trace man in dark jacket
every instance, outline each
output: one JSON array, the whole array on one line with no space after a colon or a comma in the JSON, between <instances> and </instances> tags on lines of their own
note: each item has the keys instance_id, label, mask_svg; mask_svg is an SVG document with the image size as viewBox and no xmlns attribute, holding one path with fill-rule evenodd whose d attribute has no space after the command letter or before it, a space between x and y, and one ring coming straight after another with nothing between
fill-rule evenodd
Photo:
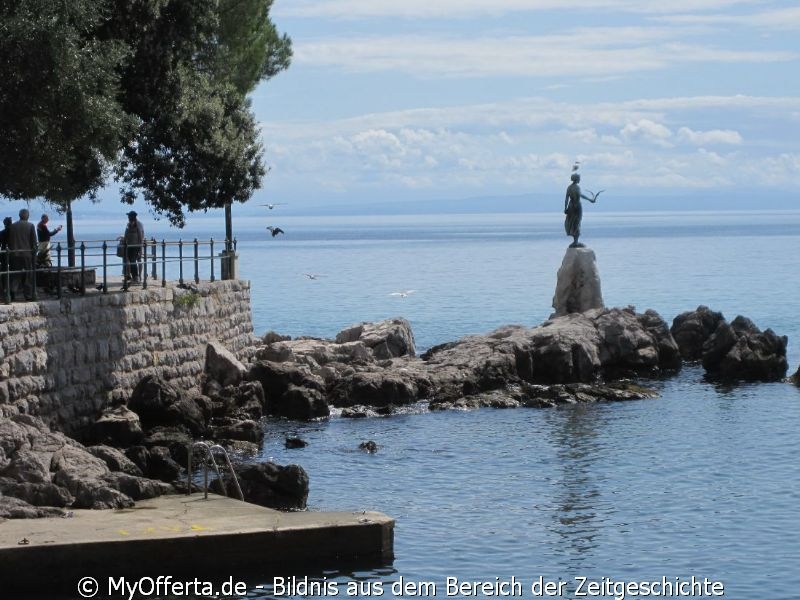
<instances>
[{"instance_id":1,"label":"man in dark jacket","mask_svg":"<svg viewBox=\"0 0 800 600\"><path fill-rule=\"evenodd\" d=\"M34 261L33 257L37 247L37 237L34 225L28 221L30 212L24 208L19 211L19 220L13 223L8 231L8 245L10 253L10 265L12 270L25 272L15 274L11 286L12 300L21 282L25 299L32 300L34 295Z\"/></svg>"}]
</instances>

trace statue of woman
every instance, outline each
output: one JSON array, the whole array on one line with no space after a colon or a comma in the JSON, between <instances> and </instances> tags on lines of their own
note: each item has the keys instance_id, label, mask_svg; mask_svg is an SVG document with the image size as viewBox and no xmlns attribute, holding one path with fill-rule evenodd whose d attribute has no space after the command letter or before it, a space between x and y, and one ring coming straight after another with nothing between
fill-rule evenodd
<instances>
[{"instance_id":1,"label":"statue of woman","mask_svg":"<svg viewBox=\"0 0 800 600\"><path fill-rule=\"evenodd\" d=\"M582 194L579 184L580 180L580 175L574 172L571 176L571 183L566 190L565 203L565 231L568 236L572 236L574 241L569 247L585 247L577 241L581 232L582 209L581 198L582 198L594 203L602 190L596 194L589 196Z\"/></svg>"}]
</instances>

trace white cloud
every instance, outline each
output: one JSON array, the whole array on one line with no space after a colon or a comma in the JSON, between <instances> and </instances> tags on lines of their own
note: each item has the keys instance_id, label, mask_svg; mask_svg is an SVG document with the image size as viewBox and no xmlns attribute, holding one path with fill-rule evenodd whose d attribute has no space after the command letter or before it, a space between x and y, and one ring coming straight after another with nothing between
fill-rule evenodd
<instances>
[{"instance_id":1,"label":"white cloud","mask_svg":"<svg viewBox=\"0 0 800 600\"><path fill-rule=\"evenodd\" d=\"M416 76L478 77L499 76L573 77L578 76L605 77L664 68L674 65L700 62L713 63L761 63L791 61L800 56L798 52L717 48L704 45L679 42L675 31L668 28L641 27L583 29L565 33L536 36L480 37L450 37L427 35L397 35L319 39L312 41L298 41L295 45L295 62L299 65L330 68L337 67L349 72L402 72Z\"/></svg>"},{"instance_id":2,"label":"white cloud","mask_svg":"<svg viewBox=\"0 0 800 600\"><path fill-rule=\"evenodd\" d=\"M635 13L669 13L719 10L742 5L759 5L759 0L671 0L667 2L659 0L577 0L405 0L401 2L384 0L278 0L272 12L278 16L313 18L361 19L368 18L406 18L410 19L431 18L458 18L515 13L530 13L551 10L573 11L578 10L612 10Z\"/></svg>"},{"instance_id":3,"label":"white cloud","mask_svg":"<svg viewBox=\"0 0 800 600\"><path fill-rule=\"evenodd\" d=\"M639 139L667 147L672 145L669 141L672 136L671 130L662 124L653 121L649 119L640 119L637 121L626 124L620 131L620 135L625 141L638 140Z\"/></svg>"},{"instance_id":4,"label":"white cloud","mask_svg":"<svg viewBox=\"0 0 800 600\"><path fill-rule=\"evenodd\" d=\"M700 146L712 144L726 144L737 145L742 143L742 137L737 131L731 130L722 130L694 131L687 127L682 127L677 131L677 136L679 140L688 142L695 145Z\"/></svg>"},{"instance_id":5,"label":"white cloud","mask_svg":"<svg viewBox=\"0 0 800 600\"><path fill-rule=\"evenodd\" d=\"M685 14L679 14L660 17L660 21L678 24L711 25L722 25L726 26L733 25L750 28L757 28L769 30L800 30L800 6L771 10L766 10L749 14L736 15L724 14L699 14L695 15Z\"/></svg>"},{"instance_id":6,"label":"white cloud","mask_svg":"<svg viewBox=\"0 0 800 600\"><path fill-rule=\"evenodd\" d=\"M600 103L562 103L539 98L523 98L505 102L376 113L330 121L263 123L268 162L275 166L268 185L297 190L300 186L329 193L333 180L341 192L350 195L366 190L396 196L407 190L438 197L492 193L521 193L531 189L561 189L575 159L579 158L587 185L615 189L647 184L647 190L763 185L771 188L790 185L800 170L800 156L794 150L794 141L770 137L767 130L755 141L733 129L757 116L760 122L766 114L777 123L776 133L794 124L791 114L800 112L800 97L764 98L749 96L708 96L664 98ZM735 147L735 152L720 152L719 147Z\"/></svg>"}]
</instances>

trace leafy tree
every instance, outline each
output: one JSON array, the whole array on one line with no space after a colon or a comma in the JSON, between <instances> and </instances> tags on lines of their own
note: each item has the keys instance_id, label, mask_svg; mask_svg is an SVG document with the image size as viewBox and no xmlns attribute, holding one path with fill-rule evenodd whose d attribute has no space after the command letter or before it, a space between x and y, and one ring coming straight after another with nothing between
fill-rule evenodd
<instances>
[{"instance_id":1,"label":"leafy tree","mask_svg":"<svg viewBox=\"0 0 800 600\"><path fill-rule=\"evenodd\" d=\"M67 209L71 200L95 192L104 184L111 165L123 188L123 202L131 202L140 193L156 212L165 215L174 225L184 225L184 211L205 210L248 199L265 173L256 123L245 96L257 83L288 67L292 46L288 36L280 36L269 18L271 0L0 0L0 194L14 199L43 198Z\"/></svg>"},{"instance_id":2,"label":"leafy tree","mask_svg":"<svg viewBox=\"0 0 800 600\"><path fill-rule=\"evenodd\" d=\"M269 12L274 0L220 0L219 11L220 22L218 39L220 46L214 71L218 76L227 77L240 93L244 95L248 93L261 81L271 78L289 66L292 56L291 41L286 34L280 35L275 26L269 19Z\"/></svg>"},{"instance_id":3,"label":"leafy tree","mask_svg":"<svg viewBox=\"0 0 800 600\"><path fill-rule=\"evenodd\" d=\"M131 203L140 193L154 211L167 217L173 225L184 226L185 211L203 211L247 200L260 185L265 172L256 122L245 96L259 81L270 77L290 65L291 43L287 36L280 37L267 15L273 0L220 0L218 7L206 0L154 0L157 14L147 28L137 28L135 39L130 39L135 54L122 76L126 109L140 117L140 126L134 141L125 148L117 169L117 178L123 185L123 201ZM124 22L114 25L121 31L131 27Z\"/></svg>"},{"instance_id":4,"label":"leafy tree","mask_svg":"<svg viewBox=\"0 0 800 600\"><path fill-rule=\"evenodd\" d=\"M133 119L122 111L119 101L119 75L115 68L126 58L127 48L117 40L103 40L96 38L105 14L104 0L71 0L65 3L42 0L19 0L0 2L0 156L0 195L15 199L31 199L41 196L67 214L67 232L70 248L75 248L70 207L71 200L87 195L93 196L104 183L110 166L115 160L122 143L133 133ZM74 264L74 253L70 253L70 264Z\"/></svg>"}]
</instances>

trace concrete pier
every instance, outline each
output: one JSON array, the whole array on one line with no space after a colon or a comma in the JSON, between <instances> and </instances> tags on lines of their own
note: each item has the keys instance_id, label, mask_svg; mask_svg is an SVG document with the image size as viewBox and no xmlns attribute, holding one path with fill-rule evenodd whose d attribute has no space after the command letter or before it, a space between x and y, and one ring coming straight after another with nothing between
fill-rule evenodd
<instances>
[{"instance_id":1,"label":"concrete pier","mask_svg":"<svg viewBox=\"0 0 800 600\"><path fill-rule=\"evenodd\" d=\"M101 596L108 577L143 578L171 575L204 579L224 577L244 578L245 573L273 574L275 568L329 566L357 561L373 564L390 562L393 558L394 520L378 512L304 512L286 513L211 494L206 501L202 494L167 496L137 503L135 508L119 510L75 510L69 518L6 520L0 524L0 580L3 589L37 589L41 592L59 589L75 591L79 580L87 576L99 580Z\"/></svg>"}]
</instances>

